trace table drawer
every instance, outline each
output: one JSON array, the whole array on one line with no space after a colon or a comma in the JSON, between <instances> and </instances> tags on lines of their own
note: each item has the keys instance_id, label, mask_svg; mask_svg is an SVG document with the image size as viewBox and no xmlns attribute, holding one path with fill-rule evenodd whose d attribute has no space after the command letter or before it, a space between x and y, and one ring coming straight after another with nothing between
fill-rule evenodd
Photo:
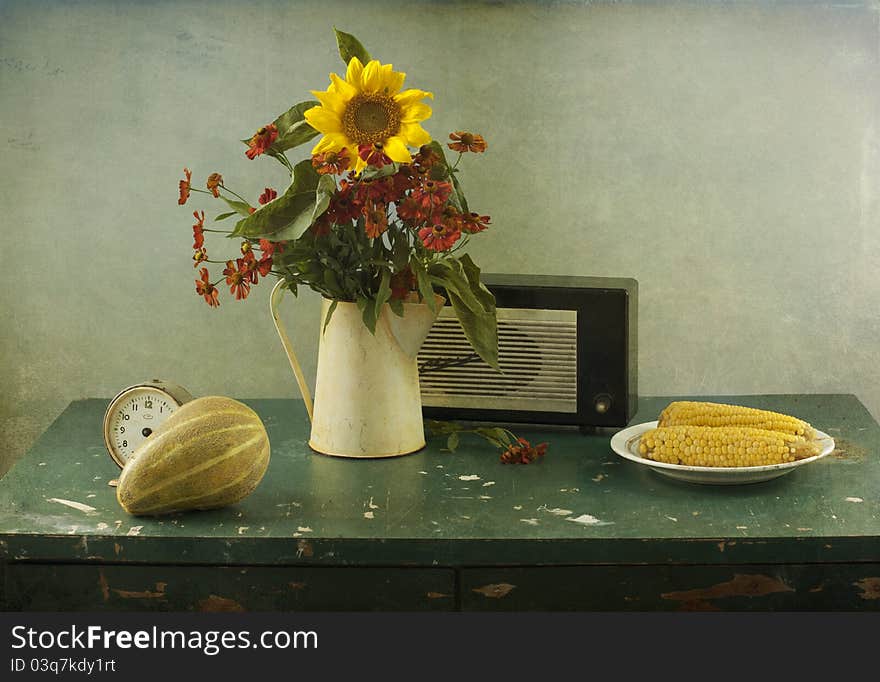
<instances>
[{"instance_id":1,"label":"table drawer","mask_svg":"<svg viewBox=\"0 0 880 682\"><path fill-rule=\"evenodd\" d=\"M92 610L139 611L406 611L451 610L456 606L454 573L451 569L357 568L186 566L151 565L49 564L23 562L7 564L4 570L5 596L0 601L3 610L44 611Z\"/></svg>"},{"instance_id":2,"label":"table drawer","mask_svg":"<svg viewBox=\"0 0 880 682\"><path fill-rule=\"evenodd\" d=\"M810 611L880 610L880 563L857 564L726 565L653 565L631 566L530 567L495 569L464 569L461 578L461 606L463 610L498 611L523 611L536 610L559 611L668 611L691 610L748 611Z\"/></svg>"}]
</instances>

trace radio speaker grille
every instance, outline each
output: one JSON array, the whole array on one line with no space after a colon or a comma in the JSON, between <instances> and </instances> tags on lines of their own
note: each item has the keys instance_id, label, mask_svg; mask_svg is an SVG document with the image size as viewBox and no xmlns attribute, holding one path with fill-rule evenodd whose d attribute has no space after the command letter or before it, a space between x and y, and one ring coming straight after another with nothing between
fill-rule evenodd
<instances>
[{"instance_id":1,"label":"radio speaker grille","mask_svg":"<svg viewBox=\"0 0 880 682\"><path fill-rule=\"evenodd\" d=\"M577 414L577 310L497 308L500 373L488 366L474 352L451 308L445 307L432 328L418 356L422 402L424 406L503 410L549 411Z\"/></svg>"}]
</instances>

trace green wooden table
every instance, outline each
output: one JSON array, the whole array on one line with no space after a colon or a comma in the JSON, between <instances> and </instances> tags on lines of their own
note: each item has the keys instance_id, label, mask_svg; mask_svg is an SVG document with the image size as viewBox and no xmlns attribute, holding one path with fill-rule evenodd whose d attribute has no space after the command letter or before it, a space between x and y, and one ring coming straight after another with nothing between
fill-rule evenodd
<instances>
[{"instance_id":1,"label":"green wooden table","mask_svg":"<svg viewBox=\"0 0 880 682\"><path fill-rule=\"evenodd\" d=\"M608 446L612 430L586 436L573 431L520 430L527 438L552 444L544 461L527 466L499 464L496 452L482 441L464 439L457 453L445 452L442 439L431 439L423 452L395 459L355 461L316 455L307 448L307 422L301 402L285 400L247 400L266 423L272 446L271 465L260 487L241 504L221 510L152 518L131 517L119 507L108 481L119 475L102 442L101 421L108 400L74 401L0 483L0 602L5 610L569 610L878 610L880 599L880 427L855 397L848 395L731 396L717 399L795 414L836 438L836 452L770 482L733 487L703 486L676 482L618 456ZM642 398L634 423L652 420L671 397Z\"/></svg>"}]
</instances>

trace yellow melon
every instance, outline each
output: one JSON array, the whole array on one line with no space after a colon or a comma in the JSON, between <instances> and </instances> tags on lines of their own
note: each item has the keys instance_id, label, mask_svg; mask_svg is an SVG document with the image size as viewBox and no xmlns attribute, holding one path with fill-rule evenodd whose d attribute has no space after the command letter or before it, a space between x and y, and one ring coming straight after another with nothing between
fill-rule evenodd
<instances>
[{"instance_id":1,"label":"yellow melon","mask_svg":"<svg viewBox=\"0 0 880 682\"><path fill-rule=\"evenodd\" d=\"M270 454L270 443L263 423L252 409L240 402L226 397L210 396L189 401L176 411L135 451L122 470L117 489L117 498L124 510L137 515L155 515L194 509L212 509L234 504L249 495L259 484L268 466Z\"/></svg>"}]
</instances>

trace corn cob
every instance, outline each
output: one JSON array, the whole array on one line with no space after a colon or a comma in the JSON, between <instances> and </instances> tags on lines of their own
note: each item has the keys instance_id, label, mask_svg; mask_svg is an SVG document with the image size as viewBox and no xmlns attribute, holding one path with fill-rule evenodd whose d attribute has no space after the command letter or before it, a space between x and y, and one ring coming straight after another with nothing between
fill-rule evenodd
<instances>
[{"instance_id":1,"label":"corn cob","mask_svg":"<svg viewBox=\"0 0 880 682\"><path fill-rule=\"evenodd\" d=\"M738 426L777 431L803 437L807 440L815 439L815 431L810 424L794 417L776 412L720 403L684 401L672 402L661 412L658 427L685 425L706 426Z\"/></svg>"},{"instance_id":2,"label":"corn cob","mask_svg":"<svg viewBox=\"0 0 880 682\"><path fill-rule=\"evenodd\" d=\"M640 455L656 461L693 466L733 467L770 465L790 462L819 454L820 450L818 443L792 434L755 428L731 426L717 427L686 425L653 428L642 435L639 446Z\"/></svg>"}]
</instances>

